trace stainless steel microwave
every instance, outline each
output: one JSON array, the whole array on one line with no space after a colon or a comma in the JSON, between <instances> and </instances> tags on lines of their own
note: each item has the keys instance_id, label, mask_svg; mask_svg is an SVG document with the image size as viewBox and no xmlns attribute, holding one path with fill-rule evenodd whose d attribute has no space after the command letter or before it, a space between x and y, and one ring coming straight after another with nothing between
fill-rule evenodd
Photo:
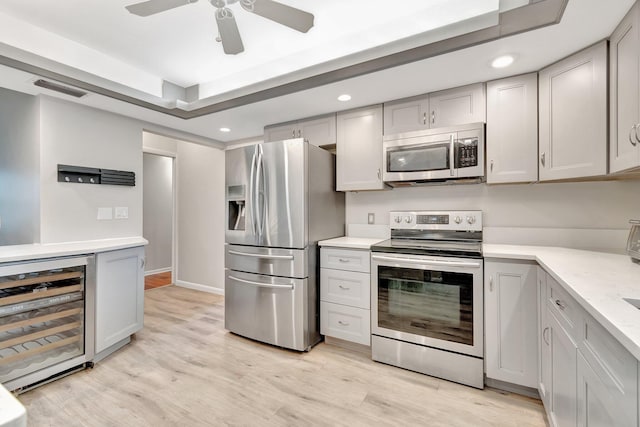
<instances>
[{"instance_id":1,"label":"stainless steel microwave","mask_svg":"<svg viewBox=\"0 0 640 427\"><path fill-rule=\"evenodd\" d=\"M407 182L420 183L432 181L445 181L463 178L476 178L480 180L484 178L485 166L484 122L451 127L432 129L387 136L383 140L383 180L392 186Z\"/></svg>"}]
</instances>

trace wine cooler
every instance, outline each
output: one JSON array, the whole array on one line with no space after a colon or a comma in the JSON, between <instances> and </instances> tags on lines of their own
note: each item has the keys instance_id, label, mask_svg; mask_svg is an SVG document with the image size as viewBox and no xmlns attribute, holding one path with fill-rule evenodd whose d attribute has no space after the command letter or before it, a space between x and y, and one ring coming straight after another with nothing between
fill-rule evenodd
<instances>
[{"instance_id":1,"label":"wine cooler","mask_svg":"<svg viewBox=\"0 0 640 427\"><path fill-rule=\"evenodd\" d=\"M25 263L0 264L0 381L7 389L20 391L47 382L60 376L83 368L92 360L94 353L93 333L94 329L93 311L95 294L95 260L93 256L54 259Z\"/></svg>"}]
</instances>

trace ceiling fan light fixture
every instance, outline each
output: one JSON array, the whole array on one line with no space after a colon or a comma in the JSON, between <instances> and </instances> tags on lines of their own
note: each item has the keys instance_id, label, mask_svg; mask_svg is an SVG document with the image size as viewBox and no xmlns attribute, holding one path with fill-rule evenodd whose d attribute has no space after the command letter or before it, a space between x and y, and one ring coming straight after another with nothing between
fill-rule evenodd
<instances>
[{"instance_id":1,"label":"ceiling fan light fixture","mask_svg":"<svg viewBox=\"0 0 640 427\"><path fill-rule=\"evenodd\" d=\"M343 94L339 96L338 96L337 100L342 102L346 102L351 100L353 98L348 94Z\"/></svg>"}]
</instances>

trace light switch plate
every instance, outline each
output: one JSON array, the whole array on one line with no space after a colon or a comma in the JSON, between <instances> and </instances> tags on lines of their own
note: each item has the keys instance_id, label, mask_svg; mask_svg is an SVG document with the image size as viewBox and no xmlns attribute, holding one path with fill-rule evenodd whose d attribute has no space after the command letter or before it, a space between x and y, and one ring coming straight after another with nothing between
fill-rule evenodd
<instances>
[{"instance_id":1,"label":"light switch plate","mask_svg":"<svg viewBox=\"0 0 640 427\"><path fill-rule=\"evenodd\" d=\"M128 207L115 207L115 219L127 219L128 217Z\"/></svg>"},{"instance_id":2,"label":"light switch plate","mask_svg":"<svg viewBox=\"0 0 640 427\"><path fill-rule=\"evenodd\" d=\"M112 220L113 218L113 209L110 207L99 207L98 210L97 216L97 220Z\"/></svg>"}]
</instances>

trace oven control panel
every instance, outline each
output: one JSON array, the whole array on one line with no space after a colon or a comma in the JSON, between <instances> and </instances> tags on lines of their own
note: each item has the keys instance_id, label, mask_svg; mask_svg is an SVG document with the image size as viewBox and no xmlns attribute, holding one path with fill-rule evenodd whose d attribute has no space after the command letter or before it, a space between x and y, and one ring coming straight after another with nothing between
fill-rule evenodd
<instances>
[{"instance_id":1,"label":"oven control panel","mask_svg":"<svg viewBox=\"0 0 640 427\"><path fill-rule=\"evenodd\" d=\"M482 231L482 211L392 211L390 214L390 229L438 230L467 231Z\"/></svg>"}]
</instances>

